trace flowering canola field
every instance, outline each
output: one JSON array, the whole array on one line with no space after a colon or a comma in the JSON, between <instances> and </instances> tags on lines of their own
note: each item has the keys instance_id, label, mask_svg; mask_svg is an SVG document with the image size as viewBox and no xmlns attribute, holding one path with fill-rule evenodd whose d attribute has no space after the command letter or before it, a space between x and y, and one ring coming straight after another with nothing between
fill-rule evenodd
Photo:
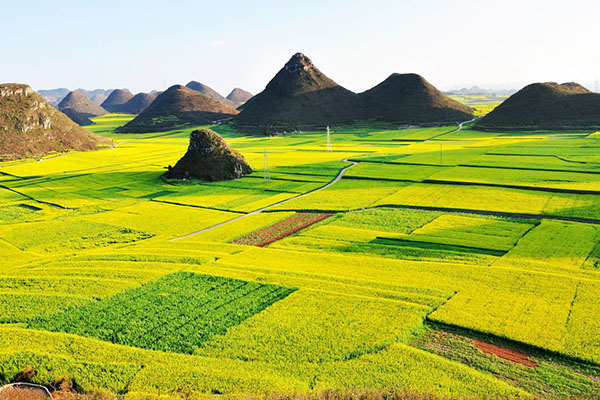
<instances>
[{"instance_id":1,"label":"flowering canola field","mask_svg":"<svg viewBox=\"0 0 600 400\"><path fill-rule=\"evenodd\" d=\"M351 390L404 388L414 392L448 397L526 398L543 393L547 398L589 397L600 391L600 145L589 133L485 133L453 127L393 130L352 127L332 129L332 152L328 152L325 132L303 132L281 137L242 136L226 126L213 127L253 165L254 173L237 181L164 183L159 176L185 153L191 129L154 134L117 134L112 131L129 117L109 115L98 118L89 129L113 139L115 147L97 152L54 154L42 160L13 161L0 164L0 383L10 382L30 365L36 370L35 382L48 385L67 375L84 391L108 390L126 397L149 396L175 397L183 392L201 396L312 393L330 389ZM517 348L533 360L522 365L479 350L472 339ZM290 222L317 215L328 215L282 236ZM270 181L263 179L265 150L268 158ZM349 165L342 179L327 186Z\"/></svg>"}]
</instances>

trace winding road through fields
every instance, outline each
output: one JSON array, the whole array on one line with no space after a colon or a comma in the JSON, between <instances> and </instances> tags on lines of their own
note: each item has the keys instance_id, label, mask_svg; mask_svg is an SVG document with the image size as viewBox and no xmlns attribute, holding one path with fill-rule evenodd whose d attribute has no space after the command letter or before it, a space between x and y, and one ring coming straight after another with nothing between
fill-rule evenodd
<instances>
[{"instance_id":1,"label":"winding road through fields","mask_svg":"<svg viewBox=\"0 0 600 400\"><path fill-rule=\"evenodd\" d=\"M289 198L262 208L256 210L220 223L186 235L170 239L168 241L174 241L187 238L193 236L209 231L247 217L253 215L258 214L285 203L308 195L325 189L340 181L349 169L359 164L359 161L350 161L347 157L341 161L347 162L351 162L351 165L347 166L340 170L340 171L334 179L328 183L318 188L312 190ZM468 124L477 120L479 117L472 119L472 120L461 122L455 130L433 137L436 138L442 135L458 132L463 129L464 125Z\"/></svg>"},{"instance_id":2,"label":"winding road through fields","mask_svg":"<svg viewBox=\"0 0 600 400\"><path fill-rule=\"evenodd\" d=\"M359 163L355 161L350 161L346 158L341 161L351 162L352 164L343 168L333 180L326 184L318 188L312 190L289 198L267 206L220 223L186 235L170 239L168 241L174 241L186 238L209 231L216 228L220 227L249 216L261 213L266 210L276 207L289 201L303 197L310 194L327 188L341 180L348 169L353 167Z\"/></svg>"},{"instance_id":3,"label":"winding road through fields","mask_svg":"<svg viewBox=\"0 0 600 400\"><path fill-rule=\"evenodd\" d=\"M600 220L596 220L581 218L576 218L548 215L537 215L520 213L500 212L484 210L470 209L463 209L440 207L412 206L404 205L390 205L385 207L399 208L418 209L430 211L439 211L443 212L493 216L513 218L534 219L546 219L568 221L592 224L600 224ZM291 201L325 189L333 185L342 179L347 171L361 162L346 158L341 161L352 163L341 169L335 178L326 184L318 188L312 190L289 198L267 206L220 223L186 235L170 239L168 241L174 241L186 238L206 232L252 215L258 214ZM441 136L457 132L463 129L464 126L475 121L481 117L477 117L473 119L459 123L456 129L433 137L426 140L434 140ZM315 212L332 212L332 210L309 210ZM561 192L557 190L546 190L553 192ZM518 189L529 189L521 187L514 187ZM460 183L463 185L468 185L471 183ZM344 210L339 212L345 212L354 210ZM539 190L538 187L533 189Z\"/></svg>"}]
</instances>

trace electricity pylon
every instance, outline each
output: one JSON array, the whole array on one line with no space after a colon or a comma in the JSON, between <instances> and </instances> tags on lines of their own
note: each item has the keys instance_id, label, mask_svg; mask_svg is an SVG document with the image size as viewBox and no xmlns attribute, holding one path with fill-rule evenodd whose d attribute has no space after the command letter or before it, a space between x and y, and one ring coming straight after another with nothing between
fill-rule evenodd
<instances>
[{"instance_id":1,"label":"electricity pylon","mask_svg":"<svg viewBox=\"0 0 600 400\"><path fill-rule=\"evenodd\" d=\"M268 163L268 161L267 150L265 146L264 153L264 170L263 168L264 174L264 183L270 183L271 181L269 168Z\"/></svg>"},{"instance_id":2,"label":"electricity pylon","mask_svg":"<svg viewBox=\"0 0 600 400\"><path fill-rule=\"evenodd\" d=\"M330 133L330 129L328 125L326 129L327 131L327 152L332 152L331 140Z\"/></svg>"}]
</instances>

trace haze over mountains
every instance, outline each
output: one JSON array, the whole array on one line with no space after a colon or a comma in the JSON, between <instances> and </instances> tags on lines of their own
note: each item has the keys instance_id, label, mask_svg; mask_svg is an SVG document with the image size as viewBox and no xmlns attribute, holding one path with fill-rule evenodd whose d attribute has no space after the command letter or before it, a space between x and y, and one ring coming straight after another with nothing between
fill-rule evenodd
<instances>
[{"instance_id":1,"label":"haze over mountains","mask_svg":"<svg viewBox=\"0 0 600 400\"><path fill-rule=\"evenodd\" d=\"M349 123L366 120L401 124L430 123L450 123L471 119L473 114L471 109L447 97L417 74L393 74L383 82L370 90L359 94L354 93L344 88L317 69L308 57L301 53L296 53L266 86L265 90L252 98L239 108L243 111L235 118L236 126L243 130L257 130L265 132L284 130L304 129L319 126Z\"/></svg>"},{"instance_id":2,"label":"haze over mountains","mask_svg":"<svg viewBox=\"0 0 600 400\"><path fill-rule=\"evenodd\" d=\"M463 88L454 90L444 91L443 93L447 95L499 95L508 96L513 94L518 91L514 89L490 89L482 88L476 85L469 88Z\"/></svg>"},{"instance_id":3,"label":"haze over mountains","mask_svg":"<svg viewBox=\"0 0 600 400\"><path fill-rule=\"evenodd\" d=\"M545 130L596 129L600 128L600 94L594 93L574 82L559 84L552 82L536 83L529 85L510 97L474 125L479 129L490 130Z\"/></svg>"},{"instance_id":4,"label":"haze over mountains","mask_svg":"<svg viewBox=\"0 0 600 400\"><path fill-rule=\"evenodd\" d=\"M59 89L40 90L36 91L43 97L52 105L57 106L71 91L65 88L57 88ZM107 89L109 90L101 89L87 90L79 88L75 90L81 92L93 102L99 105L109 96L113 89Z\"/></svg>"},{"instance_id":5,"label":"haze over mountains","mask_svg":"<svg viewBox=\"0 0 600 400\"><path fill-rule=\"evenodd\" d=\"M99 144L110 144L109 140L93 134L74 123L65 115L52 106L41 96L32 90L28 85L20 84L0 84L0 160L8 160L26 157L38 157L53 151L64 151L72 149L82 151L96 149Z\"/></svg>"}]
</instances>

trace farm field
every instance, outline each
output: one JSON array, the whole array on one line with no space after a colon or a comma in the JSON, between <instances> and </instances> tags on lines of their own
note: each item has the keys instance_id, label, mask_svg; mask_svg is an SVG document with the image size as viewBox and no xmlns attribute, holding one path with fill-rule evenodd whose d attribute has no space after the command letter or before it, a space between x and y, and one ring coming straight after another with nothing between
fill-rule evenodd
<instances>
[{"instance_id":1,"label":"farm field","mask_svg":"<svg viewBox=\"0 0 600 400\"><path fill-rule=\"evenodd\" d=\"M450 95L449 97L455 100L468 106L473 108L475 115L484 115L490 112L507 98L510 96L502 95L482 94L480 95Z\"/></svg>"},{"instance_id":2,"label":"farm field","mask_svg":"<svg viewBox=\"0 0 600 400\"><path fill-rule=\"evenodd\" d=\"M600 144L591 132L482 132L454 126L394 130L365 126L333 127L329 152L325 132L302 132L284 136L245 136L226 125L210 126L247 159L255 172L239 180L213 183L163 181L160 176L185 153L192 128L148 134L118 134L113 131L134 116L107 113L87 129L112 139L115 146L94 152L53 154L44 158L0 163L0 384L10 382L29 366L37 371L34 381L48 386L66 375L83 391L107 390L127 398L199 396L255 396L318 393L326 390L385 389L401 388L442 398L594 398L600 391ZM264 171L265 153L269 169Z\"/></svg>"}]
</instances>

